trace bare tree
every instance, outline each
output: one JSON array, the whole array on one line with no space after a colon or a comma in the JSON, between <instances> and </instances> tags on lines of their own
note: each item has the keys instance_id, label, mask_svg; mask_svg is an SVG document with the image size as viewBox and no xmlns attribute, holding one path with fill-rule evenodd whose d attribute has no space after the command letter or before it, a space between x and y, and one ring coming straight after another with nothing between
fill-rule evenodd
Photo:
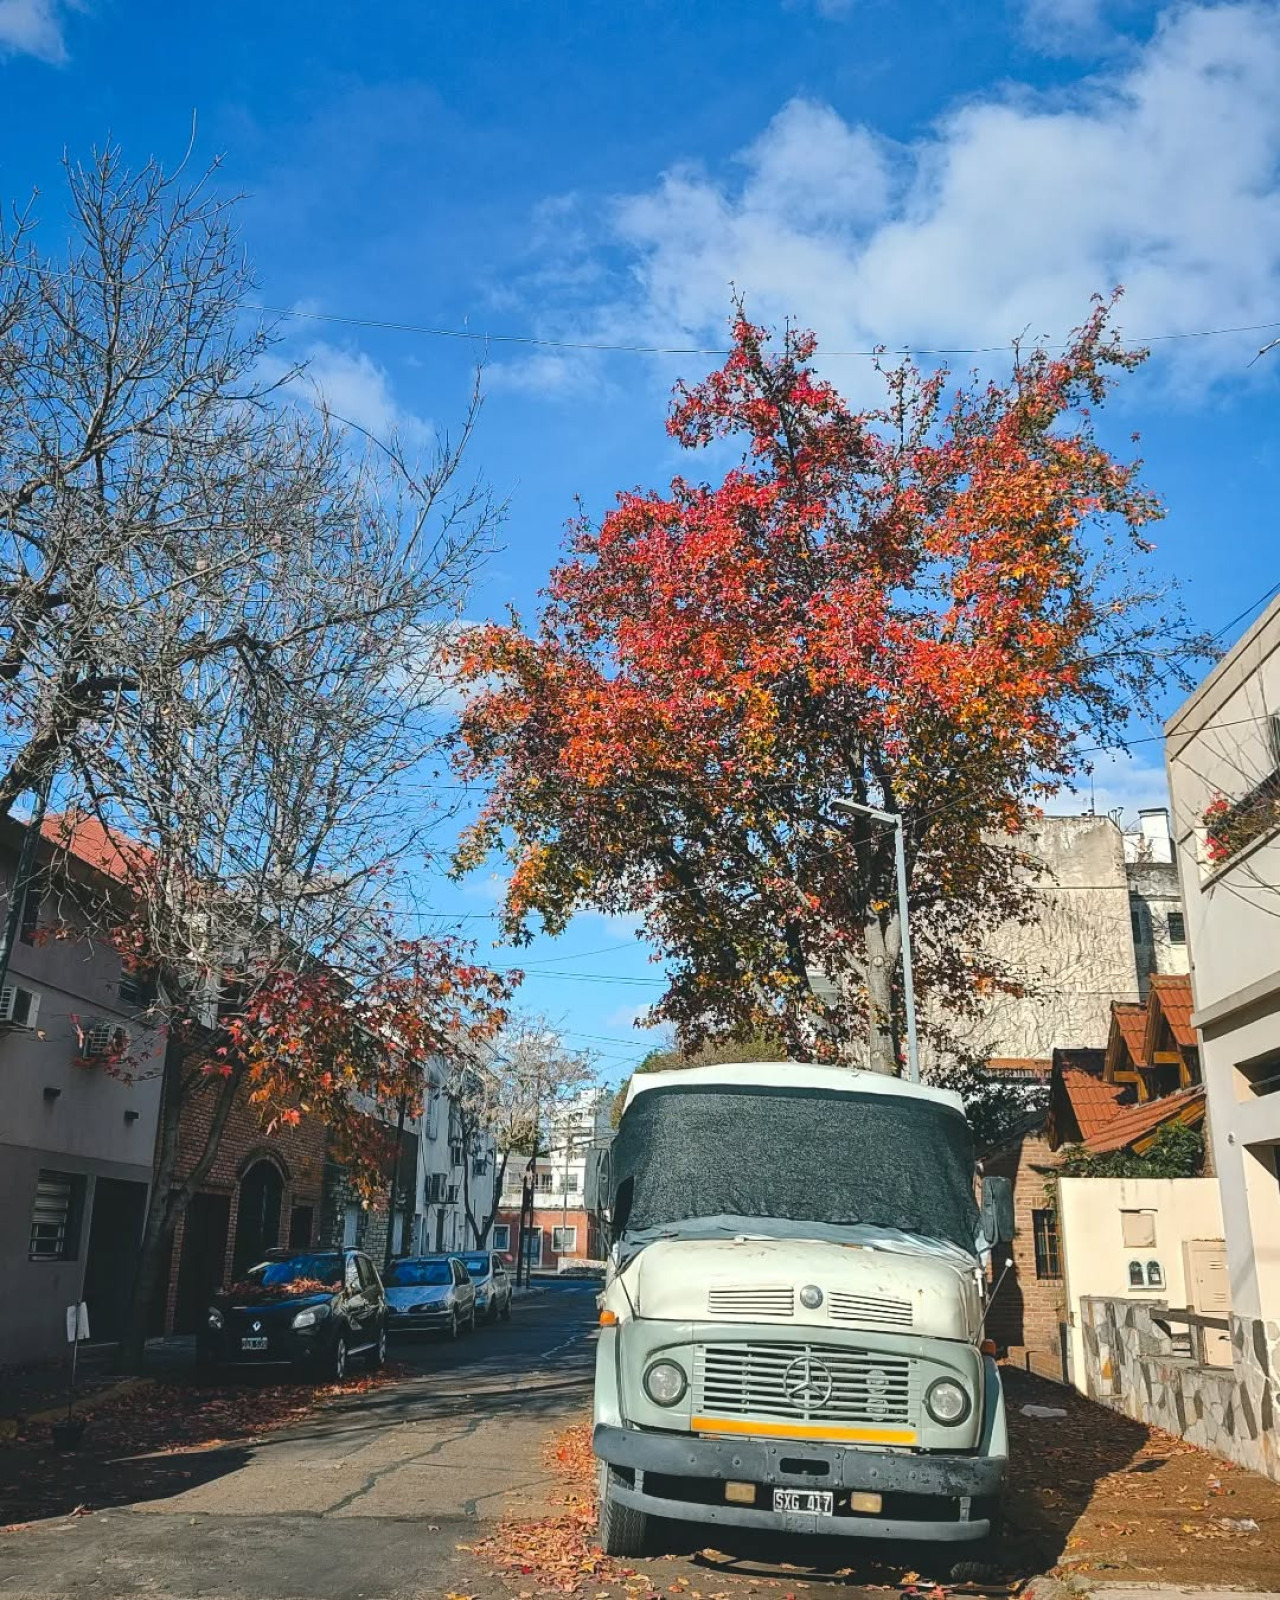
<instances>
[{"instance_id":1,"label":"bare tree","mask_svg":"<svg viewBox=\"0 0 1280 1600\"><path fill-rule=\"evenodd\" d=\"M28 789L51 786L65 822L58 841L72 853L92 821L119 843L117 886L98 906L99 929L156 982L156 1020L168 1028L156 1170L124 1359L137 1362L160 1266L181 1214L209 1171L238 1095L260 1104L264 1118L298 1115L299 1101L355 1137L357 1099L405 1092L373 1038L405 1036L435 1046L490 1027L503 984L444 943L400 937L398 921L433 820L404 778L435 740L441 652L501 514L483 488L459 472L479 401L473 390L458 439L440 438L425 465L407 459L397 439L357 441L323 406L300 406L289 388L261 378L271 333L245 319L249 273L235 239L232 207L210 183L148 165L135 175L112 148L67 171L74 238L64 259L39 255L24 221L0 245L0 544L5 720L0 758L0 815ZM201 1130L194 1163L179 1171L179 1134L187 1117ZM404 1005L422 1014L406 1031Z\"/></svg>"},{"instance_id":2,"label":"bare tree","mask_svg":"<svg viewBox=\"0 0 1280 1600\"><path fill-rule=\"evenodd\" d=\"M513 1154L530 1156L546 1154L548 1137L568 1105L596 1083L591 1056L568 1048L554 1026L542 1017L525 1017L498 1036L488 1050L457 1068L448 1089L458 1110L464 1147L464 1205L473 1237L481 1247L486 1243L498 1210L506 1171ZM488 1213L476 1213L470 1187L472 1157L487 1136L493 1139L495 1148L494 1184Z\"/></svg>"}]
</instances>

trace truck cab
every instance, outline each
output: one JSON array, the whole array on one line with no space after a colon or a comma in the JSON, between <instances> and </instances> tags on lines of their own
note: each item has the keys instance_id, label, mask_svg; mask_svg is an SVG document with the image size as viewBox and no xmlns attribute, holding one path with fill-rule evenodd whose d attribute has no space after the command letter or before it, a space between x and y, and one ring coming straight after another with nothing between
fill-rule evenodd
<instances>
[{"instance_id":1,"label":"truck cab","mask_svg":"<svg viewBox=\"0 0 1280 1600\"><path fill-rule=\"evenodd\" d=\"M997 1366L983 1339L986 1243L975 1193L972 1139L958 1095L876 1074L786 1062L725 1065L635 1076L612 1148L598 1173L599 1210L611 1241L597 1346L593 1441L600 1464L600 1535L606 1553L640 1554L653 1517L859 1538L943 1541L987 1557L996 1532L1007 1464L1005 1413Z\"/></svg>"}]
</instances>

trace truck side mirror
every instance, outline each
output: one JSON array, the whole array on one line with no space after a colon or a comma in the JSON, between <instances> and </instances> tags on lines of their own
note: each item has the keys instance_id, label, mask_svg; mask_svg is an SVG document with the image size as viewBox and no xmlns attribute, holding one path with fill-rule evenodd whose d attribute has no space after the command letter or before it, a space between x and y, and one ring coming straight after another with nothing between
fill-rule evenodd
<instances>
[{"instance_id":1,"label":"truck side mirror","mask_svg":"<svg viewBox=\"0 0 1280 1600\"><path fill-rule=\"evenodd\" d=\"M611 1152L606 1148L590 1152L593 1159L588 1166L585 1201L587 1209L598 1217L607 1225L611 1221L613 1209Z\"/></svg>"},{"instance_id":2,"label":"truck side mirror","mask_svg":"<svg viewBox=\"0 0 1280 1600\"><path fill-rule=\"evenodd\" d=\"M1006 1176L983 1176L981 1191L981 1217L983 1233L990 1245L1011 1243L1014 1236L1014 1212L1011 1180Z\"/></svg>"}]
</instances>

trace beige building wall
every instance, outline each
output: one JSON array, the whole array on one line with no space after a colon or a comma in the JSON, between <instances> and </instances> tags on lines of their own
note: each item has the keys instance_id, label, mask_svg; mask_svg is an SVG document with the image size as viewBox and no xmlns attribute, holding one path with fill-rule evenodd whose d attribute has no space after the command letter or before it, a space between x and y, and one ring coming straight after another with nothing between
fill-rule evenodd
<instances>
[{"instance_id":1,"label":"beige building wall","mask_svg":"<svg viewBox=\"0 0 1280 1600\"><path fill-rule=\"evenodd\" d=\"M1129 1179L1063 1178L1058 1180L1060 1237L1069 1333L1070 1375L1076 1387L1087 1393L1080 1307L1081 1296L1158 1301L1173 1307L1187 1307L1190 1297L1185 1275L1184 1244L1190 1240L1222 1240L1223 1222L1217 1182L1211 1178L1177 1179ZM1144 1281L1140 1288L1131 1281L1130 1264L1141 1266ZM1159 1268L1156 1274L1149 1272L1152 1262Z\"/></svg>"},{"instance_id":2,"label":"beige building wall","mask_svg":"<svg viewBox=\"0 0 1280 1600\"><path fill-rule=\"evenodd\" d=\"M1272 805L1272 823L1229 859L1212 861L1204 812L1220 796L1234 803L1262 786L1280 796L1280 606L1276 601L1166 725L1166 745L1177 854L1189 935L1196 1026L1200 1029L1211 1134L1220 1181L1231 1281L1232 1310L1238 1318L1280 1320L1280 798Z\"/></svg>"},{"instance_id":3,"label":"beige building wall","mask_svg":"<svg viewBox=\"0 0 1280 1600\"><path fill-rule=\"evenodd\" d=\"M1029 827L1022 843L1043 865L1033 878L1041 915L1029 925L1009 924L992 930L985 941L987 951L1028 989L1023 998L994 995L981 1016L972 1022L947 1022L964 1047L981 1057L1049 1058L1055 1048L1104 1048L1109 1034L1111 1001L1137 1001L1139 994L1124 836L1112 817L1092 815L1047 815Z\"/></svg>"}]
</instances>

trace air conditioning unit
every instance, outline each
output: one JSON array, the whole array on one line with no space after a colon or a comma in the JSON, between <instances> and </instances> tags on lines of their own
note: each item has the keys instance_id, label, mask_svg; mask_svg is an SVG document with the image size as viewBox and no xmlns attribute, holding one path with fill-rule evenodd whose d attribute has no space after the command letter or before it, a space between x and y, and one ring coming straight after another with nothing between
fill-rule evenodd
<instances>
[{"instance_id":1,"label":"air conditioning unit","mask_svg":"<svg viewBox=\"0 0 1280 1600\"><path fill-rule=\"evenodd\" d=\"M41 997L38 993L17 985L0 988L0 1024L16 1027L33 1029L36 1025Z\"/></svg>"},{"instance_id":2,"label":"air conditioning unit","mask_svg":"<svg viewBox=\"0 0 1280 1600\"><path fill-rule=\"evenodd\" d=\"M127 1029L113 1019L98 1019L83 1034L82 1054L87 1057L102 1057L120 1055L128 1048L129 1038Z\"/></svg>"}]
</instances>

